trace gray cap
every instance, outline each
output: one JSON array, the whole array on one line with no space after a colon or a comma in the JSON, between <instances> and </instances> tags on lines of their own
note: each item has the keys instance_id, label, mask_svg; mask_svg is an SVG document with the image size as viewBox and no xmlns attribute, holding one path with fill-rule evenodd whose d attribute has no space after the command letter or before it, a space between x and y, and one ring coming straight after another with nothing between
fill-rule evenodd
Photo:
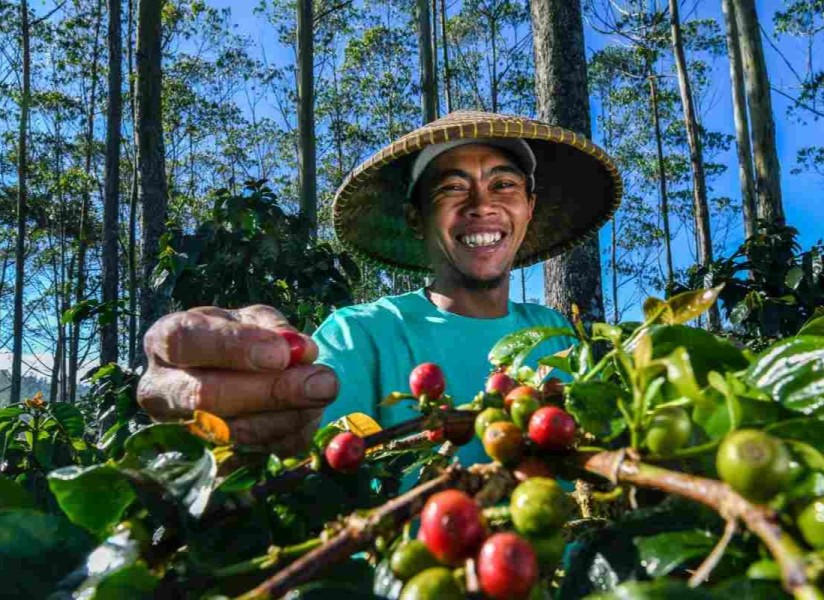
<instances>
[{"instance_id":1,"label":"gray cap","mask_svg":"<svg viewBox=\"0 0 824 600\"><path fill-rule=\"evenodd\" d=\"M407 198L410 200L415 187L428 166L437 158L444 153L458 147L470 144L476 144L492 146L503 150L511 154L527 177L528 181L528 190L534 190L534 175L536 167L536 159L532 150L527 142L519 138L468 138L455 140L427 146L419 153L413 164L410 184L407 191Z\"/></svg>"}]
</instances>

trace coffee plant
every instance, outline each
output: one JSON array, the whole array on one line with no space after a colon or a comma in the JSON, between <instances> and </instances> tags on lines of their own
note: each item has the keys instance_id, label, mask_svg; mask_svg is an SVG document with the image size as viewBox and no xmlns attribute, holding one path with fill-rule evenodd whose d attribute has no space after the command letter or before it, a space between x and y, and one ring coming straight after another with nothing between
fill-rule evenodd
<instances>
[{"instance_id":1,"label":"coffee plant","mask_svg":"<svg viewBox=\"0 0 824 600\"><path fill-rule=\"evenodd\" d=\"M200 411L189 421L138 426L127 411L115 417L103 444L90 444L82 413L35 398L0 411L0 566L4 595L59 598L379 598L413 600L464 598L792 598L821 599L824 574L824 317L812 318L797 334L779 340L757 354L726 339L687 325L717 301L719 287L645 302L643 323L573 325L575 330L539 327L513 332L490 351L490 375L474 398L453 398L439 366L426 362L410 373L409 389L392 393L383 403L411 402L421 414L384 430L366 415L354 414L319 430L307 455L281 458L262 449L233 444L225 422ZM578 342L565 352L525 363L545 338L573 334ZM454 456L459 445L481 443L491 461L464 466ZM103 374L114 382L107 388L118 411L116 374ZM35 477L45 478L47 492L33 495Z\"/></svg>"}]
</instances>

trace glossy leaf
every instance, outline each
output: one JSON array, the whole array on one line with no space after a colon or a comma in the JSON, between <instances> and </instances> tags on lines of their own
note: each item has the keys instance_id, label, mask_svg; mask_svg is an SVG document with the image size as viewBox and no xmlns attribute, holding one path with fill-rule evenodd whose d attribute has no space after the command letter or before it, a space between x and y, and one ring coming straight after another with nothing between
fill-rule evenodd
<instances>
[{"instance_id":1,"label":"glossy leaf","mask_svg":"<svg viewBox=\"0 0 824 600\"><path fill-rule=\"evenodd\" d=\"M542 342L553 337L563 336L574 337L574 332L568 328L546 327L534 327L524 329L505 336L498 341L489 353L488 359L495 366L511 366L516 370L529 354L533 350Z\"/></svg>"},{"instance_id":2,"label":"glossy leaf","mask_svg":"<svg viewBox=\"0 0 824 600\"><path fill-rule=\"evenodd\" d=\"M807 417L803 417L770 424L765 427L765 431L776 437L803 442L812 446L820 451L824 451L824 421Z\"/></svg>"},{"instance_id":3,"label":"glossy leaf","mask_svg":"<svg viewBox=\"0 0 824 600\"><path fill-rule=\"evenodd\" d=\"M716 301L723 287L723 285L712 288L686 292L677 295L669 299L667 304L672 314L666 312L662 321L668 324L679 324L684 323L696 318L706 312Z\"/></svg>"},{"instance_id":4,"label":"glossy leaf","mask_svg":"<svg viewBox=\"0 0 824 600\"><path fill-rule=\"evenodd\" d=\"M761 354L747 372L747 379L752 385L761 389L788 409L807 415L815 415L824 414L824 336L814 336L804 335L785 339L774 344Z\"/></svg>"},{"instance_id":5,"label":"glossy leaf","mask_svg":"<svg viewBox=\"0 0 824 600\"><path fill-rule=\"evenodd\" d=\"M86 532L72 524L62 515L45 514L32 510L20 509L0 512L0 580L2 584L2 596L12 598L46 598L54 588L55 584L73 569L95 542Z\"/></svg>"},{"instance_id":6,"label":"glossy leaf","mask_svg":"<svg viewBox=\"0 0 824 600\"><path fill-rule=\"evenodd\" d=\"M713 598L710 592L700 588L691 588L684 582L665 579L648 582L631 581L620 585L610 592L601 594L587 596L586 600L709 600Z\"/></svg>"},{"instance_id":7,"label":"glossy leaf","mask_svg":"<svg viewBox=\"0 0 824 600\"><path fill-rule=\"evenodd\" d=\"M62 403L53 403L49 405L49 412L65 431L69 436L76 437L82 436L85 430L85 422L81 411L75 406L71 404Z\"/></svg>"},{"instance_id":8,"label":"glossy leaf","mask_svg":"<svg viewBox=\"0 0 824 600\"><path fill-rule=\"evenodd\" d=\"M655 297L648 297L643 304L643 309L645 321L649 323L664 322L668 322L671 318L671 310L666 301Z\"/></svg>"},{"instance_id":9,"label":"glossy leaf","mask_svg":"<svg viewBox=\"0 0 824 600\"><path fill-rule=\"evenodd\" d=\"M805 323L799 331L798 335L824 336L824 316L819 316L811 319Z\"/></svg>"},{"instance_id":10,"label":"glossy leaf","mask_svg":"<svg viewBox=\"0 0 824 600\"><path fill-rule=\"evenodd\" d=\"M34 499L28 490L17 482L0 475L0 511L19 508L34 508L35 504Z\"/></svg>"},{"instance_id":11,"label":"glossy leaf","mask_svg":"<svg viewBox=\"0 0 824 600\"><path fill-rule=\"evenodd\" d=\"M85 468L74 466L65 467L51 472L48 477L49 486L62 510L72 522L96 533L104 531L118 522L129 505L135 500L136 496L128 480L117 468L107 465L98 465Z\"/></svg>"},{"instance_id":12,"label":"glossy leaf","mask_svg":"<svg viewBox=\"0 0 824 600\"><path fill-rule=\"evenodd\" d=\"M658 535L634 539L641 559L649 576L655 578L664 576L681 566L693 563L709 554L717 542L717 538L705 530L687 530L662 533ZM727 555L738 552L733 545L726 549Z\"/></svg>"},{"instance_id":13,"label":"glossy leaf","mask_svg":"<svg viewBox=\"0 0 824 600\"><path fill-rule=\"evenodd\" d=\"M627 427L618 407L618 400L622 399L626 402L630 398L623 388L612 383L595 381L584 382L578 381L567 387L567 394L566 409L575 419L582 429L600 438L613 437L619 434Z\"/></svg>"}]
</instances>

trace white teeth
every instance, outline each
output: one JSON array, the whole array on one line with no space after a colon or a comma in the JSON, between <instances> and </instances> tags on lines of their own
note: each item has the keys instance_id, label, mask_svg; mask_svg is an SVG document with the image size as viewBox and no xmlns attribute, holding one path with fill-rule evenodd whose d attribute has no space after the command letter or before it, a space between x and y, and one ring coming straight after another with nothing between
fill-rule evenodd
<instances>
[{"instance_id":1,"label":"white teeth","mask_svg":"<svg viewBox=\"0 0 824 600\"><path fill-rule=\"evenodd\" d=\"M489 246L496 243L501 239L502 235L499 231L494 233L483 233L466 235L459 238L462 243L469 247Z\"/></svg>"}]
</instances>

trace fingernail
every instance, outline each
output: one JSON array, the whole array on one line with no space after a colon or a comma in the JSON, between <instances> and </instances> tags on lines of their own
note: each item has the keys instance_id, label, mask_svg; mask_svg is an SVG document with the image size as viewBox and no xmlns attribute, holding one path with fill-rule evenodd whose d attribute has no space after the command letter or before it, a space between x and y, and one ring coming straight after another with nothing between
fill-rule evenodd
<instances>
[{"instance_id":1,"label":"fingernail","mask_svg":"<svg viewBox=\"0 0 824 600\"><path fill-rule=\"evenodd\" d=\"M282 369L286 367L284 359L284 349L279 347L275 342L260 342L251 347L250 356L251 362L259 368L266 369Z\"/></svg>"},{"instance_id":2,"label":"fingernail","mask_svg":"<svg viewBox=\"0 0 824 600\"><path fill-rule=\"evenodd\" d=\"M337 389L337 378L334 373L327 371L322 371L311 376L304 382L304 393L306 398L310 400L330 400L336 395Z\"/></svg>"}]
</instances>

